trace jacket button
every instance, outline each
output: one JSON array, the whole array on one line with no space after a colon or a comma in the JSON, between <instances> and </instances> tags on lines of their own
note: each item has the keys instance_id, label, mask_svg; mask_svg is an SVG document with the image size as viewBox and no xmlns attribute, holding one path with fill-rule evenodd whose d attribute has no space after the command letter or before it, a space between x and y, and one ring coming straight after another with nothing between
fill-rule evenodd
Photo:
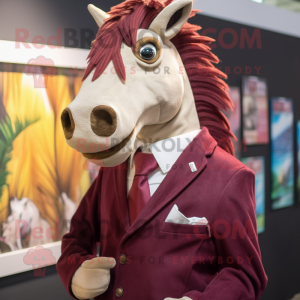
<instances>
[{"instance_id":1,"label":"jacket button","mask_svg":"<svg viewBox=\"0 0 300 300\"><path fill-rule=\"evenodd\" d=\"M126 264L127 262L127 258L123 253L119 258L119 262L122 264Z\"/></svg>"},{"instance_id":2,"label":"jacket button","mask_svg":"<svg viewBox=\"0 0 300 300\"><path fill-rule=\"evenodd\" d=\"M124 293L124 290L121 288L117 288L115 292L116 296L118 297L122 297Z\"/></svg>"}]
</instances>

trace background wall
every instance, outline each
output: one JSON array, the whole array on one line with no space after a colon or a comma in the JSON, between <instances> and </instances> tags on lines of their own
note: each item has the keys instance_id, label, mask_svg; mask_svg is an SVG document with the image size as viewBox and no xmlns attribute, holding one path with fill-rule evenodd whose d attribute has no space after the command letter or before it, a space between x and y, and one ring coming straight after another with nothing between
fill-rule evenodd
<instances>
[{"instance_id":1,"label":"background wall","mask_svg":"<svg viewBox=\"0 0 300 300\"><path fill-rule=\"evenodd\" d=\"M299 91L300 67L300 39L260 29L261 48L257 47L257 42L250 48L246 42L244 49L240 48L241 29L245 28L251 38L255 28L200 15L198 15L190 21L200 25L205 29L211 28L214 30L209 35L217 40L216 47L213 51L222 61L219 66L222 71L227 71L229 77L227 83L232 86L240 86L241 75L245 75L245 67L251 67L250 75L258 75L268 79L269 96L284 96L294 99L294 106L295 120L300 120L300 95ZM299 236L300 222L300 206L298 202L292 207L276 211L271 211L269 194L270 188L270 146L248 146L242 157L264 155L266 163L266 231L259 236L264 265L269 279L269 283L262 300L288 300L295 294L300 292L300 254L300 240ZM29 34L28 43L36 36L42 36L47 40L49 36L57 35L57 28L62 28L62 46L73 46L71 36L76 37L73 41L77 47L88 48L97 29L86 8L88 2L76 0L53 1L29 0L24 1L14 0L0 0L0 39L9 40L15 40L17 27L27 30ZM62 299L71 299L67 294L62 285L54 267L48 267L45 278L34 278L33 272L28 272L0 279L0 293L1 299ZM220 33L225 27L238 34L238 44L228 50L226 45L236 42L229 33L224 38L220 38ZM115 0L95 0L94 4L107 11L110 7L120 2ZM80 32L85 35L80 40ZM242 70L242 74L235 74L240 71L239 66Z\"/></svg>"}]
</instances>

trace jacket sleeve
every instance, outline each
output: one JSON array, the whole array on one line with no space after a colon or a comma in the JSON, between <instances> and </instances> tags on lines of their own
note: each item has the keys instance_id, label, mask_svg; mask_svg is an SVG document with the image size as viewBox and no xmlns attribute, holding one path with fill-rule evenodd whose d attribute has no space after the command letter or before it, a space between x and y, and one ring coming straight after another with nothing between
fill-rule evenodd
<instances>
[{"instance_id":1,"label":"jacket sleeve","mask_svg":"<svg viewBox=\"0 0 300 300\"><path fill-rule=\"evenodd\" d=\"M217 257L218 271L216 275L203 292L195 291L190 291L184 295L194 300L255 300L260 298L266 287L267 283L267 278L262 264L257 232L255 204L255 174L249 169L244 167L235 173L224 189L216 206L212 227L212 234L216 249Z\"/></svg>"},{"instance_id":2,"label":"jacket sleeve","mask_svg":"<svg viewBox=\"0 0 300 300\"><path fill-rule=\"evenodd\" d=\"M57 271L66 289L73 298L78 299L72 294L71 285L72 279L75 272L85 260L89 260L96 257L96 244L99 239L100 233L100 222L98 217L99 213L99 201L100 193L99 189L102 176L102 171L100 170L98 177L97 177L82 200L78 208L71 221L70 232L63 236L62 241L62 253L56 265Z\"/></svg>"}]
</instances>

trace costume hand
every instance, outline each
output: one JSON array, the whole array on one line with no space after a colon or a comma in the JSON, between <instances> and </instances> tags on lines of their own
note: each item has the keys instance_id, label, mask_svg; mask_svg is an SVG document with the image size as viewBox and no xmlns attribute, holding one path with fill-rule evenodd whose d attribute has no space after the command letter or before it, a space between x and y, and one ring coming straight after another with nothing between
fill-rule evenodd
<instances>
[{"instance_id":1,"label":"costume hand","mask_svg":"<svg viewBox=\"0 0 300 300\"><path fill-rule=\"evenodd\" d=\"M184 297L179 299L171 298L166 298L163 300L192 300L192 299L188 297Z\"/></svg>"},{"instance_id":2,"label":"costume hand","mask_svg":"<svg viewBox=\"0 0 300 300\"><path fill-rule=\"evenodd\" d=\"M83 262L81 266L78 268L73 277L71 287L73 294L79 299L88 299L93 298L102 294L107 290L110 282L110 269L114 268L116 264L115 258L101 257L97 257L93 259Z\"/></svg>"}]
</instances>

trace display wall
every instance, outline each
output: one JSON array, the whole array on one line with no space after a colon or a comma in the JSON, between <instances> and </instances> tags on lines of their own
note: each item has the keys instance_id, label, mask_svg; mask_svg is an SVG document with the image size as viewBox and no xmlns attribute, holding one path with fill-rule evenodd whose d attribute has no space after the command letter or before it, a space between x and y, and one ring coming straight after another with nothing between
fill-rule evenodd
<instances>
[{"instance_id":1,"label":"display wall","mask_svg":"<svg viewBox=\"0 0 300 300\"><path fill-rule=\"evenodd\" d=\"M206 34L218 40L212 51L222 60L218 67L229 75L227 82L230 86L240 86L242 76L247 75L258 76L267 79L269 97L284 97L293 99L294 123L300 119L300 94L299 90L300 70L300 39L264 30L258 30L251 27L200 15L196 15L191 22L202 26ZM263 156L265 163L265 231L259 235L264 267L269 278L268 286L261 300L291 299L293 295L300 292L300 275L299 271L300 263L300 241L299 237L300 223L300 206L297 200L293 206L277 210L271 210L271 175L270 144L264 145L242 147L241 158ZM26 0L21 2L16 0L2 0L0 6L0 39L15 40L17 30L29 33L28 42L32 42L36 36L42 36L46 40L52 36L59 36L58 32L62 32L61 39L62 45L89 48L90 41L94 38L97 29L86 8L87 2L77 0L49 1ZM7 277L0 279L0 297L4 299L71 299L67 294L62 285L54 267L48 267L44 278L35 278L33 271ZM120 1L104 0L93 3L105 10ZM252 33L256 34L257 39L251 42ZM297 174L297 167L295 162L293 174ZM295 187L295 199L299 198ZM293 145L296 154L297 142ZM296 139L296 130L294 130L294 139Z\"/></svg>"},{"instance_id":2,"label":"display wall","mask_svg":"<svg viewBox=\"0 0 300 300\"><path fill-rule=\"evenodd\" d=\"M271 163L270 159L271 151L270 143L269 145L249 146L243 150L242 157L264 156L265 160L266 182L265 190L266 194L265 232L259 235L259 240L262 253L263 262L269 281L267 288L262 298L263 300L282 299L291 299L293 295L300 292L300 276L299 272L300 260L299 254L300 248L299 230L300 222L300 209L299 202L295 201L293 206L275 211L271 209ZM241 82L241 75L248 75L259 76L267 79L269 97L285 97L293 99L294 123L295 129L295 121L300 119L300 95L298 85L300 77L300 39L268 31L261 30L261 48L256 47L256 43L250 50L248 46L243 49L238 45L231 49L226 49L217 42L217 47L212 51L222 59L222 71L227 67L230 72L227 82L231 86L239 86ZM250 27L203 16L197 15L193 21L205 28L215 28L217 33L208 34L218 40L221 31L227 28L232 29L241 39L241 31L245 28L251 36L255 29ZM234 41L230 35L224 37L224 41L228 44ZM235 74L234 68L241 67L243 74ZM251 67L251 74L246 74L246 67ZM294 164L294 174L296 174L296 164ZM297 148L294 144L294 154ZM294 141L297 134L294 133ZM296 186L294 192L296 193Z\"/></svg>"}]
</instances>

